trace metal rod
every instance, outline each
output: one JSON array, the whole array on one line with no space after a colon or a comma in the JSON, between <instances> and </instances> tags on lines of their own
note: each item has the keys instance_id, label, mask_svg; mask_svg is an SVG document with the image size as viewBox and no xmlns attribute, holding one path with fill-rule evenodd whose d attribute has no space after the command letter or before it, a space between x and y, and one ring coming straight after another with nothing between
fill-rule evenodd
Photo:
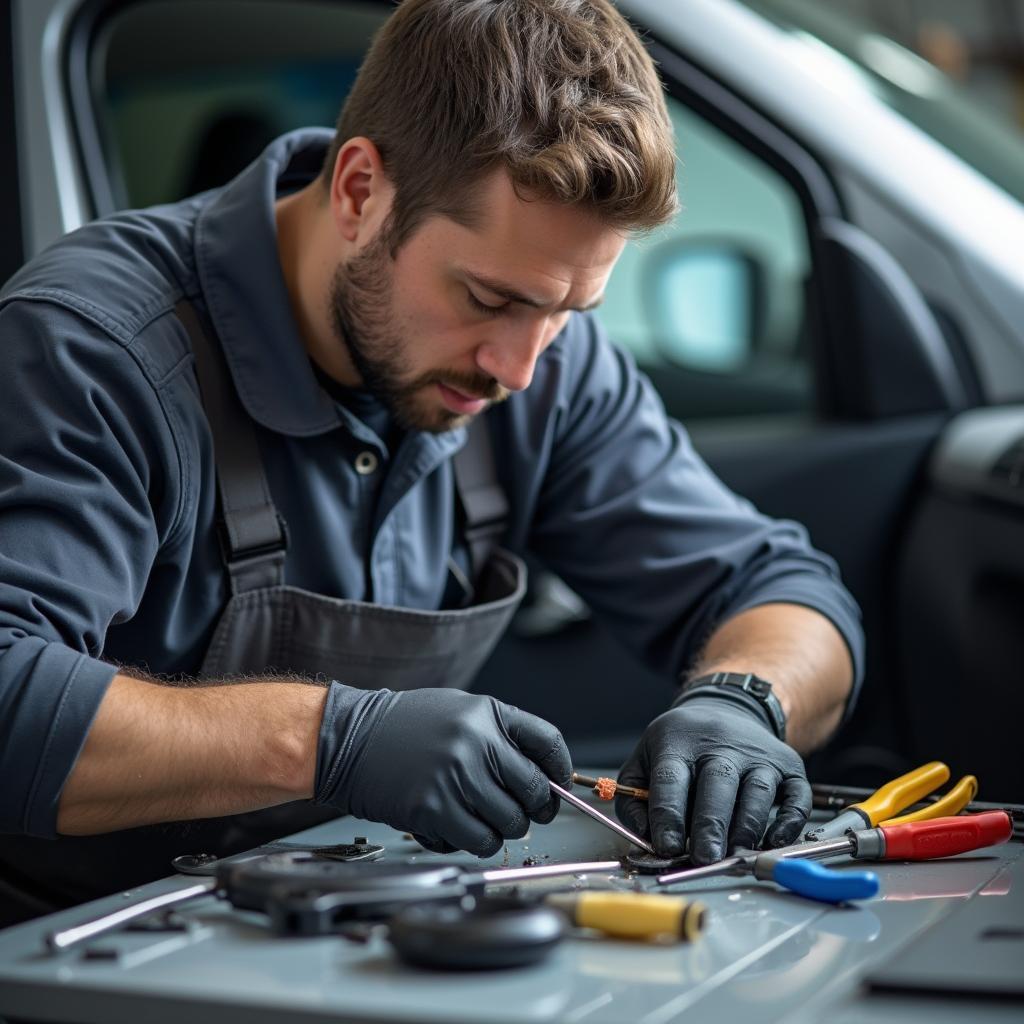
<instances>
[{"instance_id":1,"label":"metal rod","mask_svg":"<svg viewBox=\"0 0 1024 1024\"><path fill-rule=\"evenodd\" d=\"M159 909L175 905L200 896L213 893L217 882L211 878L186 888L157 896L72 927L47 934L45 943L52 952L62 951Z\"/></svg>"},{"instance_id":2,"label":"metal rod","mask_svg":"<svg viewBox=\"0 0 1024 1024\"><path fill-rule=\"evenodd\" d=\"M633 844L653 856L657 856L653 847L647 842L613 819L605 815L591 806L583 800L554 782L549 782L551 789L561 797L581 811L615 832Z\"/></svg>"},{"instance_id":3,"label":"metal rod","mask_svg":"<svg viewBox=\"0 0 1024 1024\"><path fill-rule=\"evenodd\" d=\"M526 866L517 868L502 868L483 871L464 880L468 884L473 885L478 877L484 884L496 884L556 876L595 873L621 870L622 862L618 860L610 861L600 861Z\"/></svg>"},{"instance_id":4,"label":"metal rod","mask_svg":"<svg viewBox=\"0 0 1024 1024\"><path fill-rule=\"evenodd\" d=\"M854 856L856 849L856 843L849 834L829 840L808 841L781 848L775 850L763 851L779 859L805 859L818 860L841 855Z\"/></svg>"},{"instance_id":5,"label":"metal rod","mask_svg":"<svg viewBox=\"0 0 1024 1024\"><path fill-rule=\"evenodd\" d=\"M753 855L735 855L711 864L669 873L658 876L656 880L659 885L667 885L706 878L745 872L748 868L752 867Z\"/></svg>"}]
</instances>

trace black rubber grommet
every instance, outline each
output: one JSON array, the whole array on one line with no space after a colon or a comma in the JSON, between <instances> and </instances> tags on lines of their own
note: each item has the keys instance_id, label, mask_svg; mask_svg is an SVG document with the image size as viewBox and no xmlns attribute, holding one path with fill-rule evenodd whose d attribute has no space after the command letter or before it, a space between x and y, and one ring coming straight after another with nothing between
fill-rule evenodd
<instances>
[{"instance_id":1,"label":"black rubber grommet","mask_svg":"<svg viewBox=\"0 0 1024 1024\"><path fill-rule=\"evenodd\" d=\"M459 906L426 904L412 905L399 912L389 923L388 940L403 961L419 967L448 970L482 970L529 966L545 958L563 939L567 931L564 916L552 908L538 905L524 905L520 900L480 899L469 909Z\"/></svg>"},{"instance_id":2,"label":"black rubber grommet","mask_svg":"<svg viewBox=\"0 0 1024 1024\"><path fill-rule=\"evenodd\" d=\"M625 857L624 863L628 870L643 874L656 875L691 866L692 862L688 856L676 858L659 858L646 853L639 852L629 852Z\"/></svg>"}]
</instances>

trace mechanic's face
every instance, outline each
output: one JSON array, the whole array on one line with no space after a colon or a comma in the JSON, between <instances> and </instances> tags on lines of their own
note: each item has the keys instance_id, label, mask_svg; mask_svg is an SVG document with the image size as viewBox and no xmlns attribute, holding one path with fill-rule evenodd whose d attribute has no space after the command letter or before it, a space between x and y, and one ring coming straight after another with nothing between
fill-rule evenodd
<instances>
[{"instance_id":1,"label":"mechanic's face","mask_svg":"<svg viewBox=\"0 0 1024 1024\"><path fill-rule=\"evenodd\" d=\"M404 428L440 432L462 424L489 405L529 386L537 359L564 326L571 310L591 308L601 300L607 279L623 247L625 236L575 207L519 199L503 171L485 179L481 222L472 230L439 215L425 220L392 258L379 233L334 272L330 297L331 322L363 383L388 404Z\"/></svg>"}]
</instances>

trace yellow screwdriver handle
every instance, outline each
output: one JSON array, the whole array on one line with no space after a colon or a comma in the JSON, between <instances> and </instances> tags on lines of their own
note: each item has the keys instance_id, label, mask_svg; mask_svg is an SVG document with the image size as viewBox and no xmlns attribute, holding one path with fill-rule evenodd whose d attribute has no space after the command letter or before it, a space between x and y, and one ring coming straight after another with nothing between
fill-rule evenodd
<instances>
[{"instance_id":1,"label":"yellow screwdriver handle","mask_svg":"<svg viewBox=\"0 0 1024 1024\"><path fill-rule=\"evenodd\" d=\"M976 797L979 783L974 775L966 775L950 791L937 801L915 812L880 822L885 826L903 824L949 816L957 815Z\"/></svg>"},{"instance_id":2,"label":"yellow screwdriver handle","mask_svg":"<svg viewBox=\"0 0 1024 1024\"><path fill-rule=\"evenodd\" d=\"M667 939L678 941L694 941L704 929L708 913L704 904L683 897L651 893L594 891L577 893L551 894L544 901L566 913L577 926L595 929L611 937L644 940Z\"/></svg>"},{"instance_id":3,"label":"yellow screwdriver handle","mask_svg":"<svg viewBox=\"0 0 1024 1024\"><path fill-rule=\"evenodd\" d=\"M866 800L850 806L859 810L869 821L872 827L894 816L946 782L950 775L949 769L943 762L933 761L887 783L881 787Z\"/></svg>"}]
</instances>

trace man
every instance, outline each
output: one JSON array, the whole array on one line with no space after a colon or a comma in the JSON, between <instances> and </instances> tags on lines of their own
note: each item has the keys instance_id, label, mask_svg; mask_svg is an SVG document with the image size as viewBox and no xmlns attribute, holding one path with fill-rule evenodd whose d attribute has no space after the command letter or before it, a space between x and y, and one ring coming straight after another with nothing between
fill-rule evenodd
<instances>
[{"instance_id":1,"label":"man","mask_svg":"<svg viewBox=\"0 0 1024 1024\"><path fill-rule=\"evenodd\" d=\"M622 801L618 813L666 855L713 861L730 845L791 841L807 816L810 795L799 754L828 738L848 705L862 656L857 612L828 559L813 551L799 526L765 519L713 478L630 361L609 345L592 315L629 233L661 224L676 213L672 136L654 67L636 36L605 0L406 0L376 39L332 136L313 130L286 135L229 185L175 205L110 217L64 238L10 281L0 300L0 417L0 729L0 876L15 918L163 875L178 852L230 853L344 812L414 832L428 848L488 855L557 811L547 780L569 783L570 755L551 724L488 697L463 693L523 596L523 565L511 551L528 550L559 573L654 667L690 681L675 705L647 728L622 777L650 788L650 802Z\"/></svg>"}]
</instances>

